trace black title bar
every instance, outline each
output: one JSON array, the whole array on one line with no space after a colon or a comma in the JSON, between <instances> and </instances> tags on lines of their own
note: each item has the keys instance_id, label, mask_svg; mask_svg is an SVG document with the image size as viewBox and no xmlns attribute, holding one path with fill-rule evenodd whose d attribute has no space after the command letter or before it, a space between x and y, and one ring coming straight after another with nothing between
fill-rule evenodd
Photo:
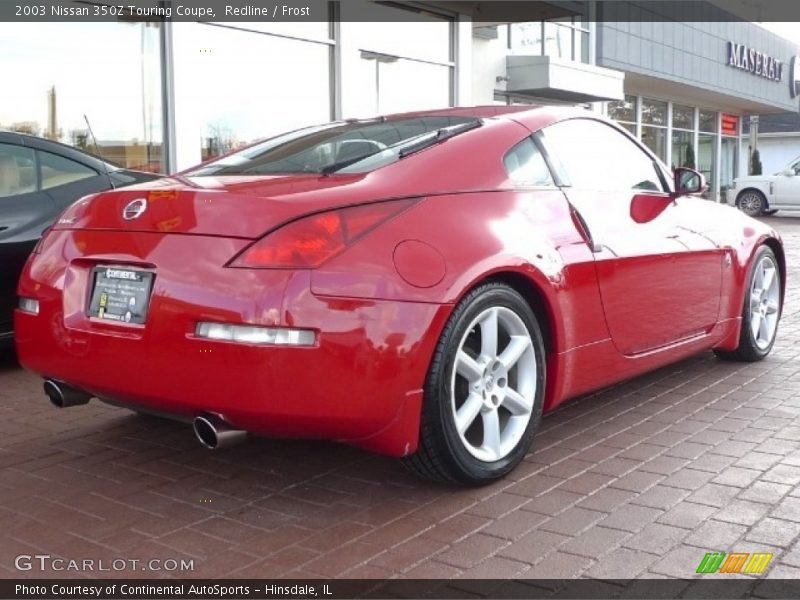
<instances>
[{"instance_id":1,"label":"black title bar","mask_svg":"<svg viewBox=\"0 0 800 600\"><path fill-rule=\"evenodd\" d=\"M418 21L438 12L467 15L475 22L495 23L532 21L574 15L586 20L618 22L651 22L666 21L689 22L769 22L800 22L800 2L765 0L732 3L727 11L723 2L710 3L705 0L597 0L595 13L589 15L589 2L529 0L428 0L424 9L413 5L403 6L405 10L383 11L370 9L369 4L350 0L117 0L0 0L0 22L51 22L132 20L136 21L265 22L363 21ZM403 3L391 2L386 3L398 8Z\"/></svg>"},{"instance_id":2,"label":"black title bar","mask_svg":"<svg viewBox=\"0 0 800 600\"><path fill-rule=\"evenodd\" d=\"M11 600L79 600L90 599L127 600L216 600L247 599L338 600L348 598L490 598L564 599L593 598L617 598L666 599L692 597L755 598L800 598L800 580L746 578L732 575L725 579L687 579L591 580L587 579L517 580L490 579L418 580L220 580L142 579L0 580L0 598Z\"/></svg>"}]
</instances>

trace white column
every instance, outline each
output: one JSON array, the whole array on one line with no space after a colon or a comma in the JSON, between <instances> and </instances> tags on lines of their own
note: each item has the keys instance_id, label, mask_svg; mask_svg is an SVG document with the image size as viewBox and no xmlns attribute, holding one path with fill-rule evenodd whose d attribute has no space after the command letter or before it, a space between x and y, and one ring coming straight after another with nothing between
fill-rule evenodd
<instances>
[{"instance_id":1,"label":"white column","mask_svg":"<svg viewBox=\"0 0 800 600\"><path fill-rule=\"evenodd\" d=\"M666 139L665 144L666 148L665 155L665 163L670 169L672 166L672 134L673 112L673 102L669 101L667 104L667 118Z\"/></svg>"},{"instance_id":2,"label":"white column","mask_svg":"<svg viewBox=\"0 0 800 600\"><path fill-rule=\"evenodd\" d=\"M457 106L467 106L472 104L472 47L473 41L471 16L459 15L453 22L454 48L454 59L455 63L453 84L454 88L453 103Z\"/></svg>"},{"instance_id":3,"label":"white column","mask_svg":"<svg viewBox=\"0 0 800 600\"><path fill-rule=\"evenodd\" d=\"M637 139L642 140L642 104L643 100L642 96L636 95L636 119L635 130Z\"/></svg>"},{"instance_id":4,"label":"white column","mask_svg":"<svg viewBox=\"0 0 800 600\"><path fill-rule=\"evenodd\" d=\"M694 106L692 141L693 148L695 159L695 169L699 171L699 108Z\"/></svg>"},{"instance_id":5,"label":"white column","mask_svg":"<svg viewBox=\"0 0 800 600\"><path fill-rule=\"evenodd\" d=\"M174 76L173 25L172 21L163 21L161 28L162 70L163 105L163 140L165 173L174 173L178 171L176 148Z\"/></svg>"},{"instance_id":6,"label":"white column","mask_svg":"<svg viewBox=\"0 0 800 600\"><path fill-rule=\"evenodd\" d=\"M717 111L717 131L715 143L716 148L715 152L714 177L715 201L719 202L721 198L721 161L722 139L722 115L721 111Z\"/></svg>"},{"instance_id":7,"label":"white column","mask_svg":"<svg viewBox=\"0 0 800 600\"><path fill-rule=\"evenodd\" d=\"M174 170L179 171L195 165L201 162L202 154L201 150L203 133L202 126L202 120L200 112L201 100L192 96L188 91L194 89L193 84L185 79L192 75L175 67L173 73L175 95L174 100L175 117L174 121L176 142L174 152L175 161ZM175 59L180 53L184 54L184 60L177 61L179 65L186 59L185 52L190 52L192 59L196 60L195 56L190 45L190 28L197 27L195 23L174 22L172 28L173 47Z\"/></svg>"}]
</instances>

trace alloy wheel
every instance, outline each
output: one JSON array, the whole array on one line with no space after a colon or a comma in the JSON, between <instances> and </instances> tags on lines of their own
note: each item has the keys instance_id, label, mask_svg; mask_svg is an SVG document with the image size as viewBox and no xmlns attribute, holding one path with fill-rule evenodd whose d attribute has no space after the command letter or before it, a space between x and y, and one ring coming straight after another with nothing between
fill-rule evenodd
<instances>
[{"instance_id":1,"label":"alloy wheel","mask_svg":"<svg viewBox=\"0 0 800 600\"><path fill-rule=\"evenodd\" d=\"M749 191L742 194L739 201L739 208L746 214L750 216L759 216L763 211L763 198L756 192Z\"/></svg>"},{"instance_id":2,"label":"alloy wheel","mask_svg":"<svg viewBox=\"0 0 800 600\"><path fill-rule=\"evenodd\" d=\"M472 321L461 341L456 354L450 389L452 416L461 442L470 454L481 461L490 462L501 460L512 452L524 435L532 416L537 387L537 368L531 335L522 318L509 308L496 306L484 310Z\"/></svg>"},{"instance_id":3,"label":"alloy wheel","mask_svg":"<svg viewBox=\"0 0 800 600\"><path fill-rule=\"evenodd\" d=\"M749 323L755 343L762 351L771 345L776 332L778 323L780 303L780 295L779 274L775 263L771 256L762 256L756 267L751 284L749 309L750 313Z\"/></svg>"}]
</instances>

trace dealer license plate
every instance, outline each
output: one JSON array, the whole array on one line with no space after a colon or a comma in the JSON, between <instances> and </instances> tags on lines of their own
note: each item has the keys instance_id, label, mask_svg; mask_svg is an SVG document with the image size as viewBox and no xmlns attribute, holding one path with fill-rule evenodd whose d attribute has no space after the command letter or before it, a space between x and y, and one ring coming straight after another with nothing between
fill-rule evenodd
<instances>
[{"instance_id":1,"label":"dealer license plate","mask_svg":"<svg viewBox=\"0 0 800 600\"><path fill-rule=\"evenodd\" d=\"M154 275L152 272L116 266L98 266L93 269L93 287L89 307L89 317L122 323L145 324L146 317Z\"/></svg>"}]
</instances>

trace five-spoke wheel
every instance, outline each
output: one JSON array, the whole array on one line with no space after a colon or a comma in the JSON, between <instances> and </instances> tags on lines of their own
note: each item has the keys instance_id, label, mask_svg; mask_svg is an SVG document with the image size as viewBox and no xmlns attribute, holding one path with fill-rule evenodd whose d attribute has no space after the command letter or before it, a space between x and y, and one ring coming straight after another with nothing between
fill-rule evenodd
<instances>
[{"instance_id":1,"label":"five-spoke wheel","mask_svg":"<svg viewBox=\"0 0 800 600\"><path fill-rule=\"evenodd\" d=\"M464 298L455 309L441 337L427 378L419 450L404 461L413 471L435 479L473 484L488 483L506 474L520 462L528 450L541 417L545 375L544 346L540 327L530 306L518 292L503 284L489 283L475 289Z\"/></svg>"},{"instance_id":2,"label":"five-spoke wheel","mask_svg":"<svg viewBox=\"0 0 800 600\"><path fill-rule=\"evenodd\" d=\"M758 248L752 261L748 276L746 294L742 314L742 324L738 348L733 351L716 351L717 355L724 359L732 360L759 361L768 355L774 344L781 312L782 293L781 282L781 275L775 255L769 247L765 245Z\"/></svg>"},{"instance_id":3,"label":"five-spoke wheel","mask_svg":"<svg viewBox=\"0 0 800 600\"><path fill-rule=\"evenodd\" d=\"M456 367L453 371L451 385L451 408L460 439L466 449L479 460L490 462L504 458L515 448L524 434L532 414L536 385L537 367L533 352L533 342L523 320L510 309L496 306L486 309L475 318L463 336L456 357Z\"/></svg>"},{"instance_id":4,"label":"five-spoke wheel","mask_svg":"<svg viewBox=\"0 0 800 600\"><path fill-rule=\"evenodd\" d=\"M779 273L773 257L764 254L756 265L751 283L750 296L750 315L749 324L755 344L759 349L766 349L772 345L778 325L780 302L780 296Z\"/></svg>"}]
</instances>

